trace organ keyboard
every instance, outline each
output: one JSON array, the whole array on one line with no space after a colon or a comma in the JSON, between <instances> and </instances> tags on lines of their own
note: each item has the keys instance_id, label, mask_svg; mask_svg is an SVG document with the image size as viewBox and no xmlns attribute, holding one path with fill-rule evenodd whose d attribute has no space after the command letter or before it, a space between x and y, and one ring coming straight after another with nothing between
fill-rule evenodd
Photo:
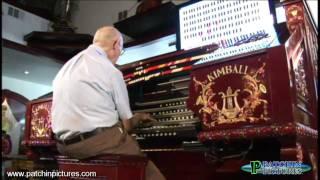
<instances>
[{"instance_id":1,"label":"organ keyboard","mask_svg":"<svg viewBox=\"0 0 320 180\"><path fill-rule=\"evenodd\" d=\"M186 150L181 146L188 141L197 141L197 128L200 124L199 118L195 117L193 112L186 108L186 100L188 96L188 87L187 85L191 79L183 76L170 81L161 82L156 84L159 90L150 92L144 92L144 98L148 100L143 102L137 101L134 104L134 112L141 112L150 113L158 121L152 124L152 126L146 127L142 125L136 128L133 132L133 134L141 145L144 151L168 151L169 149L176 150ZM164 99L159 99L160 96Z\"/></svg>"}]
</instances>

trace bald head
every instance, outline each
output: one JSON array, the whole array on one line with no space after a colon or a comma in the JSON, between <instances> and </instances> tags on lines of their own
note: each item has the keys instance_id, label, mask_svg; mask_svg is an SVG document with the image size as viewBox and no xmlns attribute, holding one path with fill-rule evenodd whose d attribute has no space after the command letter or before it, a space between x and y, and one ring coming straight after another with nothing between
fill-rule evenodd
<instances>
[{"instance_id":1,"label":"bald head","mask_svg":"<svg viewBox=\"0 0 320 180\"><path fill-rule=\"evenodd\" d=\"M120 55L121 52L123 47L123 41L121 33L115 28L111 26L105 26L100 28L96 31L96 32L94 36L93 43L94 44L102 48L106 53L109 59L115 64Z\"/></svg>"},{"instance_id":2,"label":"bald head","mask_svg":"<svg viewBox=\"0 0 320 180\"><path fill-rule=\"evenodd\" d=\"M96 32L93 41L93 43L107 43L111 41L117 40L121 35L119 31L115 28L110 26L106 26L99 28Z\"/></svg>"}]
</instances>

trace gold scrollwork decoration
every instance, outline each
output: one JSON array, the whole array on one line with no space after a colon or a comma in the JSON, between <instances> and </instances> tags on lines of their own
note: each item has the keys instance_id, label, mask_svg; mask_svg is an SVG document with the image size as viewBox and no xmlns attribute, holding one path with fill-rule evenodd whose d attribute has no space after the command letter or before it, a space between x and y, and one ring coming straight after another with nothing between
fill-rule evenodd
<instances>
[{"instance_id":1,"label":"gold scrollwork decoration","mask_svg":"<svg viewBox=\"0 0 320 180\"><path fill-rule=\"evenodd\" d=\"M234 89L230 86L227 87L226 91L221 91L215 94L214 87L215 82L207 79L202 82L193 77L194 85L196 91L200 90L199 95L196 100L196 105L201 107L198 112L202 115L203 124L208 127L214 127L220 124L231 124L241 122L245 122L254 123L258 121L264 120L265 121L269 120L267 108L268 102L267 100L262 98L262 94L267 94L267 89L264 83L260 79L265 73L265 63L264 63L259 69L247 74L242 74L243 89ZM238 97L240 93L245 93L248 95L241 100L243 101L242 105L238 102L239 98ZM254 113L258 107L262 106L263 112L258 116ZM217 99L219 96L222 102L222 107L219 107L218 100L214 101L213 98Z\"/></svg>"},{"instance_id":2,"label":"gold scrollwork decoration","mask_svg":"<svg viewBox=\"0 0 320 180\"><path fill-rule=\"evenodd\" d=\"M31 130L30 138L50 138L51 134L51 121L50 123L51 117L50 111L51 109L51 103L42 103L44 104L34 105L32 108Z\"/></svg>"}]
</instances>

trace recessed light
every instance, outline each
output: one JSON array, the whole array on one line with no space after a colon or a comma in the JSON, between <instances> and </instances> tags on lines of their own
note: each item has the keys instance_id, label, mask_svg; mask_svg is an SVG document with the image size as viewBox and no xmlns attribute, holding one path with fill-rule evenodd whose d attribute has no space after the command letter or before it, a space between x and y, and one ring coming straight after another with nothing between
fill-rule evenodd
<instances>
[{"instance_id":1,"label":"recessed light","mask_svg":"<svg viewBox=\"0 0 320 180\"><path fill-rule=\"evenodd\" d=\"M27 71L24 71L24 74L27 75L29 74L29 71L25 70Z\"/></svg>"}]
</instances>

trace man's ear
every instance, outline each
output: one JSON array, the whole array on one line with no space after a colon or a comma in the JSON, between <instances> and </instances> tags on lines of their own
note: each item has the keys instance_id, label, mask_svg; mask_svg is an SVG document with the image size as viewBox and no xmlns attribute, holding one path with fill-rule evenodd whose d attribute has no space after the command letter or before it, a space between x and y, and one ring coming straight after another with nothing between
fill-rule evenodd
<instances>
[{"instance_id":1,"label":"man's ear","mask_svg":"<svg viewBox=\"0 0 320 180\"><path fill-rule=\"evenodd\" d=\"M118 40L115 40L113 43L113 49L116 49L117 43L118 45Z\"/></svg>"}]
</instances>

